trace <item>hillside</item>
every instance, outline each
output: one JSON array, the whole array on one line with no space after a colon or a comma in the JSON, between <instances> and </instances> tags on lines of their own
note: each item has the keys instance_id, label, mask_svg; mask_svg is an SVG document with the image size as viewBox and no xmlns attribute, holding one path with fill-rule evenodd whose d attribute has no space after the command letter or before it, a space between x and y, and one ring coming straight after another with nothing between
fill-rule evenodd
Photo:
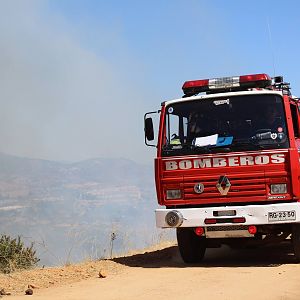
<instances>
[{"instance_id":1,"label":"hillside","mask_svg":"<svg viewBox=\"0 0 300 300\"><path fill-rule=\"evenodd\" d=\"M113 242L113 250L115 254L126 253L129 249L141 248L147 246L157 239L157 235L154 224L154 210L156 206L156 200L152 167L143 165L124 159L103 159L99 158L73 163L66 163L33 159L23 158L0 154L0 220L1 232L14 235L21 234L27 241L34 241L44 264L48 265L64 263L70 261L77 261L87 257L109 257L111 250L111 234L115 232L116 238Z\"/></svg>"}]
</instances>

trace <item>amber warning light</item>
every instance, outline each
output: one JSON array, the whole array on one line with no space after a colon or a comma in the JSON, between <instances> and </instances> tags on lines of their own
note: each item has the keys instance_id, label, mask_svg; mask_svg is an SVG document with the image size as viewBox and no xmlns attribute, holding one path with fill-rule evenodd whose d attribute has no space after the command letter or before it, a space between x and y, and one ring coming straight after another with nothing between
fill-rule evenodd
<instances>
[{"instance_id":1,"label":"amber warning light","mask_svg":"<svg viewBox=\"0 0 300 300\"><path fill-rule=\"evenodd\" d=\"M187 81L184 83L182 88L185 96L191 96L203 92L214 92L225 91L244 90L250 88L265 88L272 85L272 80L270 76L266 74L251 74L253 75L248 75L228 77L210 79Z\"/></svg>"}]
</instances>

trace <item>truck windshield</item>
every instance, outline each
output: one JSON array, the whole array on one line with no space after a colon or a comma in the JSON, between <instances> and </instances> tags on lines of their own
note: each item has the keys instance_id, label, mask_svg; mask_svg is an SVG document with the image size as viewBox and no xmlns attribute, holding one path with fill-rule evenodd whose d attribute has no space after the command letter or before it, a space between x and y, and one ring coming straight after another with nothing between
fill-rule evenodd
<instances>
[{"instance_id":1,"label":"truck windshield","mask_svg":"<svg viewBox=\"0 0 300 300\"><path fill-rule=\"evenodd\" d=\"M162 152L162 156L223 152L286 148L289 146L284 112L283 99L278 95L260 94L262 95L249 95L225 97L221 97L187 101L171 104L166 107L165 136Z\"/></svg>"}]
</instances>

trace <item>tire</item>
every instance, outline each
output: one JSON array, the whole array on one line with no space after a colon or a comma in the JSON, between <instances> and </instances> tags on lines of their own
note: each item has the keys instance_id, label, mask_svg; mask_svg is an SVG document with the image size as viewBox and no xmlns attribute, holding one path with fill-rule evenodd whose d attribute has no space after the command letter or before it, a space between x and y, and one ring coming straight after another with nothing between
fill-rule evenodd
<instances>
[{"instance_id":1,"label":"tire","mask_svg":"<svg viewBox=\"0 0 300 300\"><path fill-rule=\"evenodd\" d=\"M293 224L292 231L292 241L294 252L295 257L297 262L299 263L300 261L300 224Z\"/></svg>"},{"instance_id":2,"label":"tire","mask_svg":"<svg viewBox=\"0 0 300 300\"><path fill-rule=\"evenodd\" d=\"M197 236L192 229L188 228L177 228L177 240L180 253L182 258L185 263L196 263L200 262L203 258L206 250L206 238Z\"/></svg>"}]
</instances>

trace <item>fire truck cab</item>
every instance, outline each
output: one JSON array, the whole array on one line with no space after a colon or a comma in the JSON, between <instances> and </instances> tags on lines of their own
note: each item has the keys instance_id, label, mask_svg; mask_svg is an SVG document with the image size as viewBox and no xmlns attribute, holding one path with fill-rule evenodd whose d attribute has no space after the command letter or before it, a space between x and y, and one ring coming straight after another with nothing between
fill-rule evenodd
<instances>
[{"instance_id":1,"label":"fire truck cab","mask_svg":"<svg viewBox=\"0 0 300 300\"><path fill-rule=\"evenodd\" d=\"M267 243L277 243L283 241L292 243L296 260L300 262L300 174L299 153L300 149L299 106L299 99L291 94L289 84L283 81L281 76L272 78L266 74L254 74L250 75L188 81L183 84L183 98L162 102L160 111L147 113L144 115L145 144L157 147L157 156L155 160L155 177L158 203L163 207L155 211L157 228L176 228L178 245L183 260L187 263L194 263L203 260L206 248L219 246L225 244L233 247ZM160 122L156 144L151 144L155 136L151 114L160 113Z\"/></svg>"}]
</instances>

